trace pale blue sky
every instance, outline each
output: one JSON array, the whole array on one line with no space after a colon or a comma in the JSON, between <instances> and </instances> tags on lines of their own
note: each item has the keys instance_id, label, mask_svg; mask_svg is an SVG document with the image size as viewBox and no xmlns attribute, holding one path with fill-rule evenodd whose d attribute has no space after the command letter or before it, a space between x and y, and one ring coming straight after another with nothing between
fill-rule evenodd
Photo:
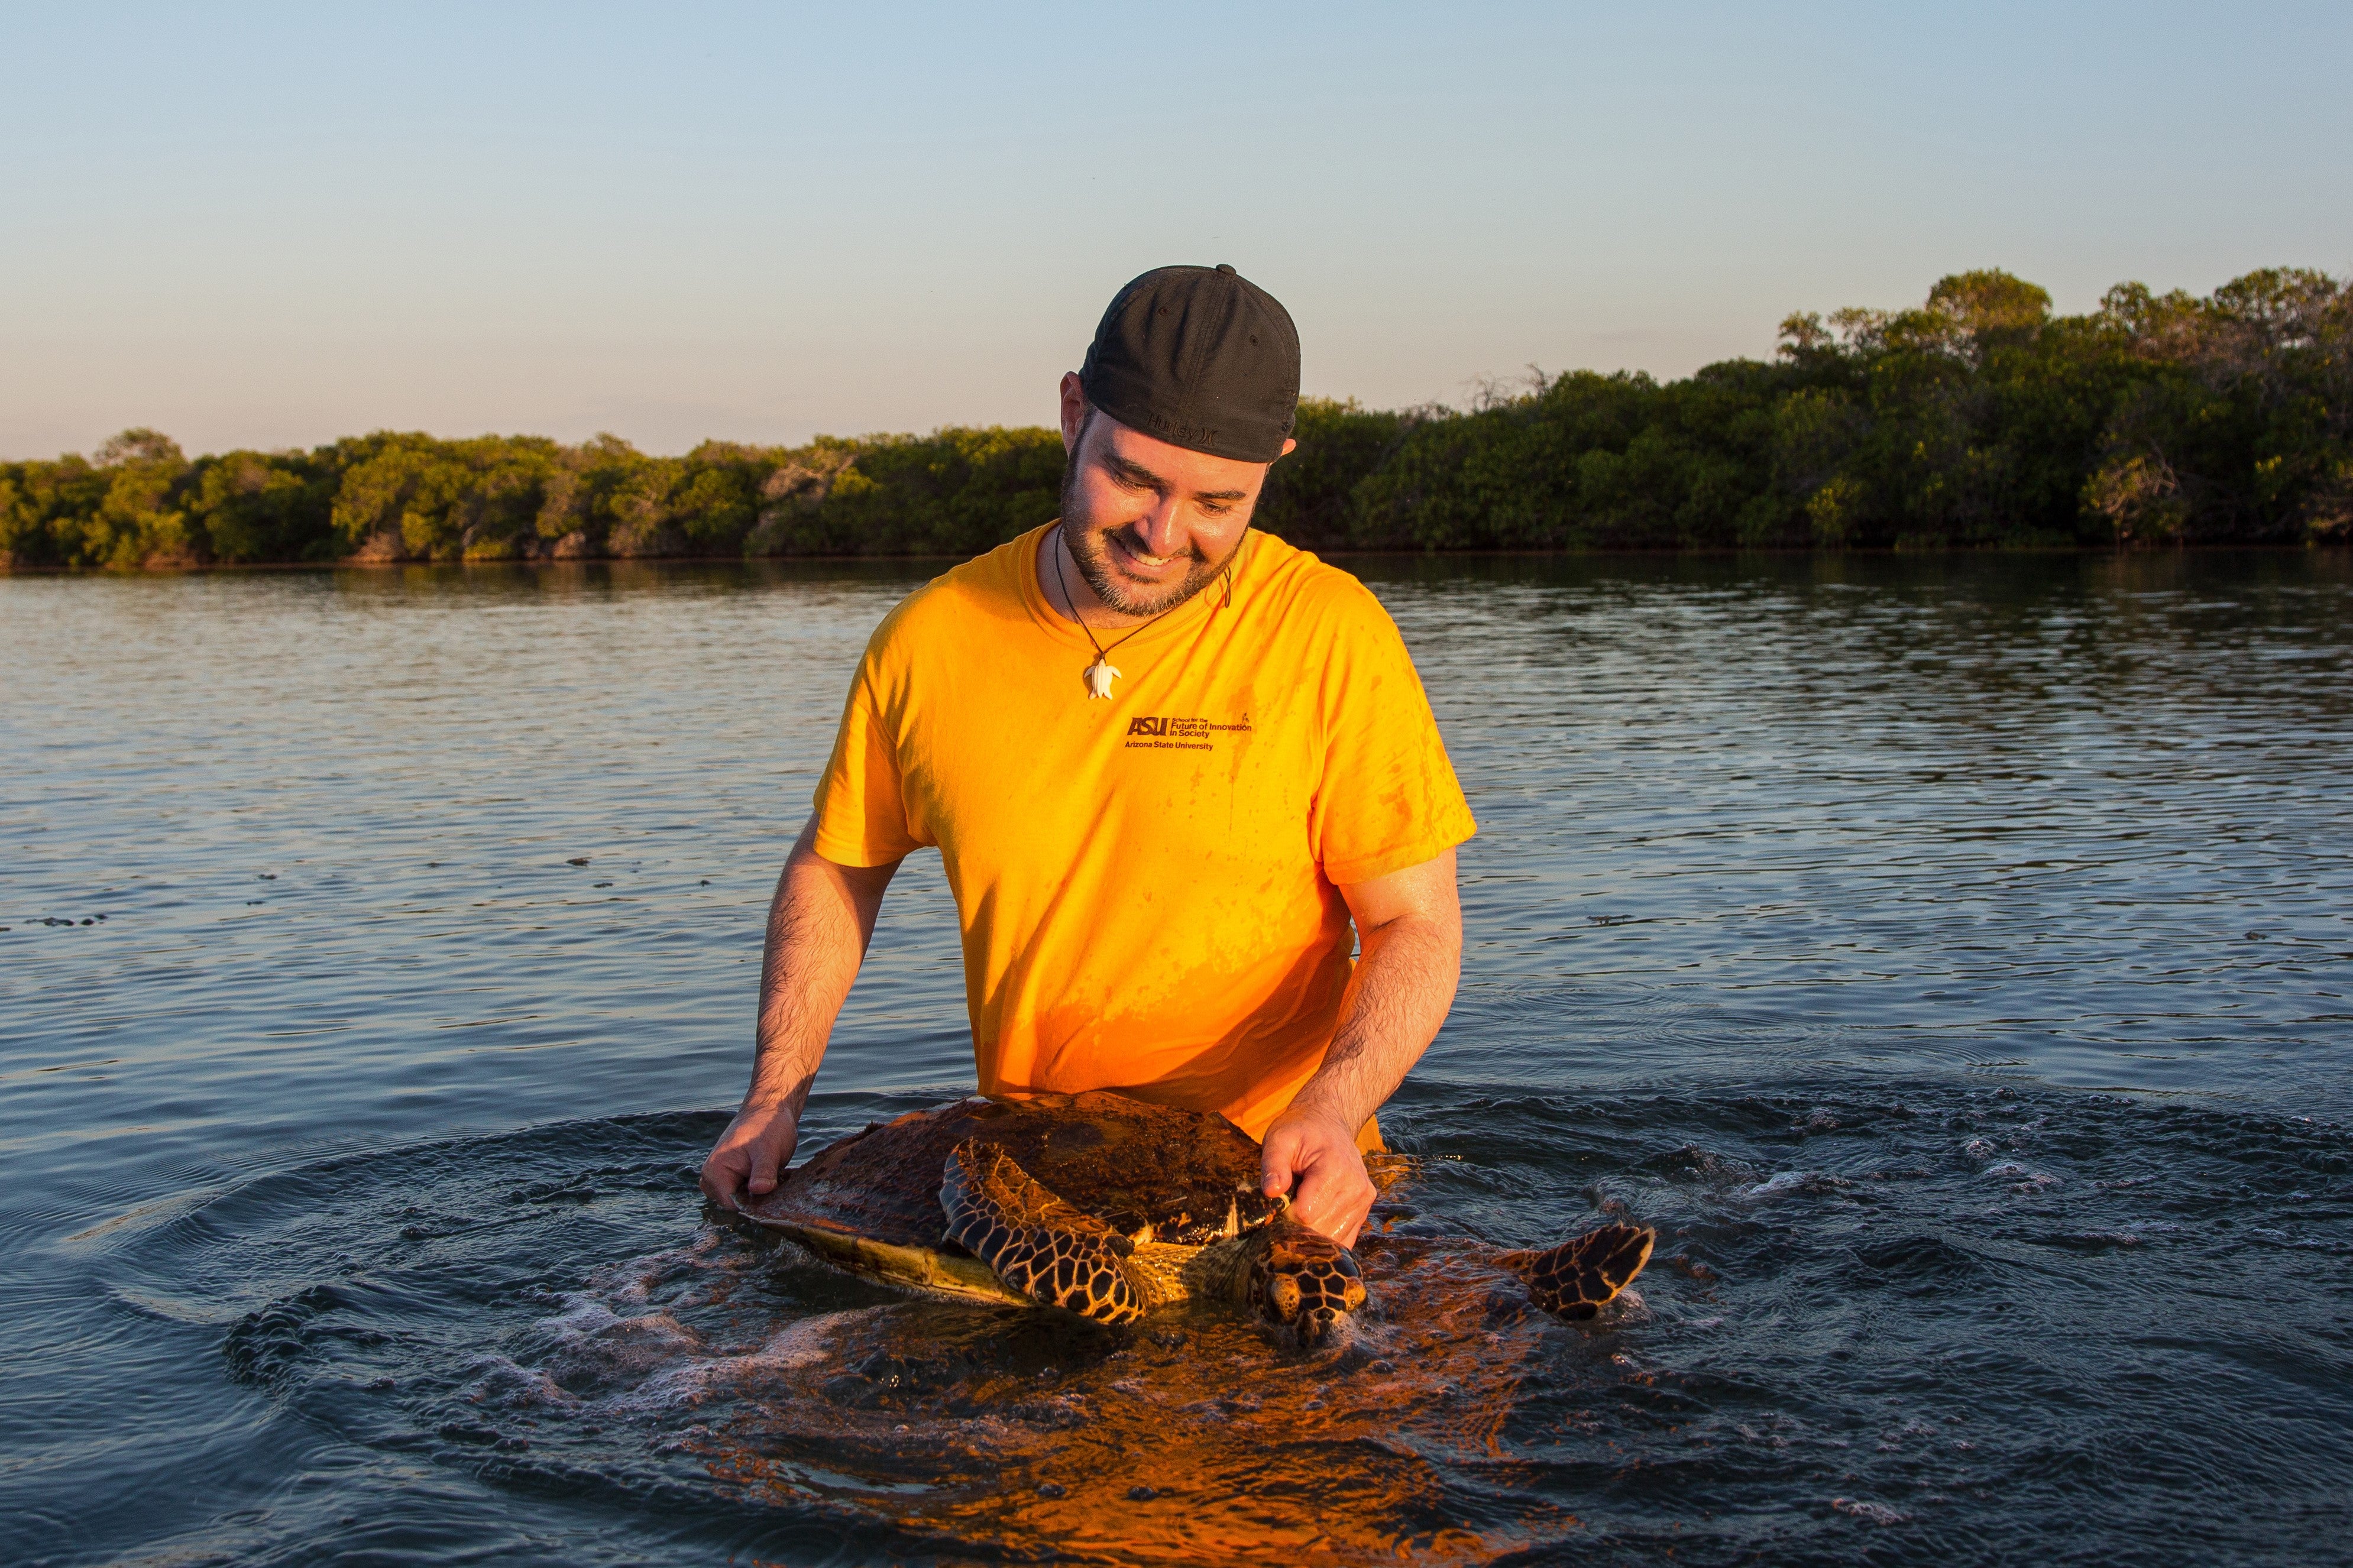
<instances>
[{"instance_id":1,"label":"pale blue sky","mask_svg":"<svg viewBox=\"0 0 2353 1568\"><path fill-rule=\"evenodd\" d=\"M768 441L955 423L1042 423L1111 292L1149 265L1229 260L1286 301L1303 330L1307 390L1389 405L1463 399L1477 378L1585 366L1681 374L1719 357L1767 354L1785 312L1915 301L1944 271L2001 265L2083 310L2122 278L2201 291L2261 264L2353 269L2353 8L2340 5L1166 5L885 6L0 5L0 458L86 449L128 424L154 424L195 450L305 445L377 427L619 435L660 452L711 436Z\"/></svg>"}]
</instances>

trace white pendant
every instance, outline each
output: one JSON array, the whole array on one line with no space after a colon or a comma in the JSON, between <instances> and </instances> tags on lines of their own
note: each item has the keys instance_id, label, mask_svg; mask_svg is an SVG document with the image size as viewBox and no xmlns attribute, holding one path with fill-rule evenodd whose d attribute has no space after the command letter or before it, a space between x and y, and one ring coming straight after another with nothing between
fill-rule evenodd
<instances>
[{"instance_id":1,"label":"white pendant","mask_svg":"<svg viewBox=\"0 0 2353 1568\"><path fill-rule=\"evenodd\" d=\"M1099 656L1098 661L1087 668L1084 674L1088 688L1089 700L1112 698L1112 681L1123 673Z\"/></svg>"}]
</instances>

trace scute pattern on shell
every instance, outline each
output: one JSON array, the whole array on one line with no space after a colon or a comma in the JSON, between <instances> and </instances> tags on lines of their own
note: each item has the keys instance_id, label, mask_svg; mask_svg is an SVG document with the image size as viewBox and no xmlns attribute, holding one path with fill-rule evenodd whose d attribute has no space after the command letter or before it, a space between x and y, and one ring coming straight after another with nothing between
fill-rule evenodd
<instances>
[{"instance_id":1,"label":"scute pattern on shell","mask_svg":"<svg viewBox=\"0 0 2353 1568\"><path fill-rule=\"evenodd\" d=\"M1280 1206L1259 1191L1260 1149L1222 1115L1161 1106L1108 1090L991 1100L976 1098L908 1114L835 1142L786 1174L776 1191L747 1205L746 1215L755 1223L785 1222L917 1248L940 1245L943 1167L952 1149L971 1139L1002 1147L1032 1178L1055 1193L1084 1196L1088 1212L1124 1237L1151 1226L1158 1240L1198 1244L1223 1234L1229 1218L1246 1229Z\"/></svg>"},{"instance_id":2,"label":"scute pattern on shell","mask_svg":"<svg viewBox=\"0 0 2353 1568\"><path fill-rule=\"evenodd\" d=\"M1284 1200L1261 1191L1260 1146L1223 1116L1167 1107L1109 1090L964 1100L907 1114L829 1144L786 1174L776 1191L738 1209L742 1220L785 1234L849 1272L959 1299L1048 1306L1117 1325L1182 1300L1219 1300L1254 1310L1305 1344L1320 1343L1367 1300L1355 1254L1296 1221ZM1614 1224L1546 1249L1489 1256L1526 1282L1533 1305L1569 1320L1593 1320L1649 1260L1654 1232ZM1411 1173L1411 1160L1376 1154L1366 1167L1383 1191Z\"/></svg>"}]
</instances>

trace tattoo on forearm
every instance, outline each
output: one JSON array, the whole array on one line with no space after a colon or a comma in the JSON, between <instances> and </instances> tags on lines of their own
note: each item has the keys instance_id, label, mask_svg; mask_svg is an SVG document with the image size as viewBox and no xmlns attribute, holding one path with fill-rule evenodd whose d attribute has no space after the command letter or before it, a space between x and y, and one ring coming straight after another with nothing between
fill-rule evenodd
<instances>
[{"instance_id":1,"label":"tattoo on forearm","mask_svg":"<svg viewBox=\"0 0 2353 1568\"><path fill-rule=\"evenodd\" d=\"M1459 946L1442 929L1414 921L1384 931L1359 962L1342 1004L1342 1020L1320 1068L1300 1097L1328 1102L1342 1116L1360 1124L1391 1095L1434 1037L1450 1006L1459 977Z\"/></svg>"}]
</instances>

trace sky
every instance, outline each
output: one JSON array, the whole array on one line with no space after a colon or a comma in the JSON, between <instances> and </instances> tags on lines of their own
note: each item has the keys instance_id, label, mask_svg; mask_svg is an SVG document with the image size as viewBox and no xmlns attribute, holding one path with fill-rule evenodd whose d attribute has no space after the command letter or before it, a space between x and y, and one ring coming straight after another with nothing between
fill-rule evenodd
<instances>
[{"instance_id":1,"label":"sky","mask_svg":"<svg viewBox=\"0 0 2353 1568\"><path fill-rule=\"evenodd\" d=\"M1729 356L1767 356L1788 312L1915 303L1947 271L2000 266L2082 311L2119 279L2203 292L2256 266L2300 264L2353 275L2353 8L2340 5L705 5L0 4L0 459L89 450L128 426L160 427L192 452L308 446L373 429L621 436L646 450L963 425L1046 423L1111 294L1150 266L1229 262L1285 301L1303 333L1305 390L1381 406L1463 403L1529 370L1634 369L1670 378Z\"/></svg>"}]
</instances>

